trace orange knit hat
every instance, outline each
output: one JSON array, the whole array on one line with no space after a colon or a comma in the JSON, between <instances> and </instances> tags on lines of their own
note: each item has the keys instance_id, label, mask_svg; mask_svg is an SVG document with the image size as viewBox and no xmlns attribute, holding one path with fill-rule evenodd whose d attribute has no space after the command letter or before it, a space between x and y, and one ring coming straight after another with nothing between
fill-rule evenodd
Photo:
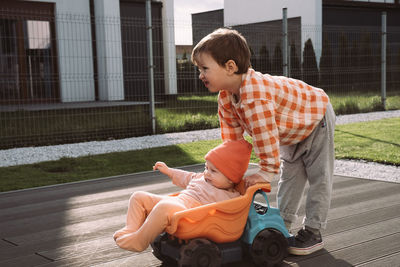
<instances>
[{"instance_id":1,"label":"orange knit hat","mask_svg":"<svg viewBox=\"0 0 400 267\"><path fill-rule=\"evenodd\" d=\"M205 159L209 161L222 173L230 180L235 183L239 183L243 177L245 173L248 168L249 163L252 149L252 145L248 142L243 139L241 140L229 140L224 142L218 146L211 150L206 154Z\"/></svg>"}]
</instances>

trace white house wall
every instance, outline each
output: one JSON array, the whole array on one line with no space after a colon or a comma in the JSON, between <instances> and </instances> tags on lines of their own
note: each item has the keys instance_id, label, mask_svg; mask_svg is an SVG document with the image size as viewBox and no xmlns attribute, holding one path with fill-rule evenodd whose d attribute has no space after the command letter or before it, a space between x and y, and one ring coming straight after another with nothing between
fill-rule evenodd
<instances>
[{"instance_id":1,"label":"white house wall","mask_svg":"<svg viewBox=\"0 0 400 267\"><path fill-rule=\"evenodd\" d=\"M311 39L313 43L318 63L321 54L322 40L322 0L253 0L244 2L243 0L224 0L224 25L229 26L246 24L270 21L278 20L282 20L282 9L287 7L287 14L288 18L297 17L301 17L302 35L302 50L306 40Z\"/></svg>"},{"instance_id":2,"label":"white house wall","mask_svg":"<svg viewBox=\"0 0 400 267\"><path fill-rule=\"evenodd\" d=\"M177 82L176 59L176 48L175 44L174 21L174 0L162 0L163 2L162 14L163 32L163 42L164 64L165 90L165 94L170 95L177 94Z\"/></svg>"},{"instance_id":3,"label":"white house wall","mask_svg":"<svg viewBox=\"0 0 400 267\"><path fill-rule=\"evenodd\" d=\"M91 19L89 0L31 0L37 2L56 3L55 22L57 43L60 96L62 102L91 101L95 99L93 60ZM96 43L99 96L100 100L124 100L124 95L122 51L121 42L120 11L119 0L95 0ZM177 94L176 58L174 28L174 0L157 0L163 2L163 30L165 89L165 94Z\"/></svg>"},{"instance_id":4,"label":"white house wall","mask_svg":"<svg viewBox=\"0 0 400 267\"><path fill-rule=\"evenodd\" d=\"M89 1L75 0L34 0L38 2L56 3L55 18L56 36L57 40L58 62L60 93L61 102L90 101L95 100L93 64L93 59L91 35L91 29Z\"/></svg>"},{"instance_id":5,"label":"white house wall","mask_svg":"<svg viewBox=\"0 0 400 267\"><path fill-rule=\"evenodd\" d=\"M94 0L96 31L97 63L99 95L100 100L108 101L117 100L124 100L123 70L121 38L120 9L119 0Z\"/></svg>"}]
</instances>

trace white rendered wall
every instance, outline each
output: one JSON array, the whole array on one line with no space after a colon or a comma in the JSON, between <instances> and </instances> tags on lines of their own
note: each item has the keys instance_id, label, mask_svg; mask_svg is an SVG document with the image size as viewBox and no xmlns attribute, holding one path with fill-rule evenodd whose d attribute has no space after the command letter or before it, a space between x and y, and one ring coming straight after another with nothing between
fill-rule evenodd
<instances>
[{"instance_id":1,"label":"white rendered wall","mask_svg":"<svg viewBox=\"0 0 400 267\"><path fill-rule=\"evenodd\" d=\"M176 59L176 48L175 44L174 21L174 0L162 0L163 2L162 12L163 34L163 42L164 64L165 90L165 94L170 95L177 94L177 82Z\"/></svg>"},{"instance_id":2,"label":"white rendered wall","mask_svg":"<svg viewBox=\"0 0 400 267\"><path fill-rule=\"evenodd\" d=\"M92 50L91 29L89 1L75 0L35 0L40 2L55 3L56 7L55 14L55 23L57 43L57 53L60 93L61 102L90 101L95 100L95 96L93 74L93 57Z\"/></svg>"},{"instance_id":3,"label":"white rendered wall","mask_svg":"<svg viewBox=\"0 0 400 267\"><path fill-rule=\"evenodd\" d=\"M282 20L282 9L287 7L287 14L288 18L297 17L301 17L302 35L302 49L303 51L305 41L310 38L312 40L318 63L321 54L322 40L322 0L253 0L244 2L243 0L224 0L224 25L229 26L253 23L278 20Z\"/></svg>"},{"instance_id":4,"label":"white rendered wall","mask_svg":"<svg viewBox=\"0 0 400 267\"><path fill-rule=\"evenodd\" d=\"M97 65L98 77L99 99L105 101L124 100L123 68L120 16L120 9L119 0L96 0L94 2L96 30Z\"/></svg>"}]
</instances>

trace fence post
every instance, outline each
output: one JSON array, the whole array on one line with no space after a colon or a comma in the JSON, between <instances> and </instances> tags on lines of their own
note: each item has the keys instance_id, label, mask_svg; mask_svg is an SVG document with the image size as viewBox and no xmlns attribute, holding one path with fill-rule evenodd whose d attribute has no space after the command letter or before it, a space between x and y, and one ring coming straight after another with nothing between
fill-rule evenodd
<instances>
[{"instance_id":1,"label":"fence post","mask_svg":"<svg viewBox=\"0 0 400 267\"><path fill-rule=\"evenodd\" d=\"M148 78L150 90L149 98L150 112L150 116L152 127L152 133L155 134L155 114L154 91L154 70L153 57L152 34L152 27L151 4L151 0L146 0L146 24L147 42L147 46L148 68Z\"/></svg>"},{"instance_id":2,"label":"fence post","mask_svg":"<svg viewBox=\"0 0 400 267\"><path fill-rule=\"evenodd\" d=\"M386 12L382 12L382 27L381 48L381 98L383 109L386 110L386 44L387 32L386 25L387 27L386 20Z\"/></svg>"},{"instance_id":3,"label":"fence post","mask_svg":"<svg viewBox=\"0 0 400 267\"><path fill-rule=\"evenodd\" d=\"M290 46L289 44L288 48L287 52L288 50L287 59L288 59L287 62L287 77L291 77L291 44Z\"/></svg>"},{"instance_id":4,"label":"fence post","mask_svg":"<svg viewBox=\"0 0 400 267\"><path fill-rule=\"evenodd\" d=\"M282 48L283 66L283 76L289 77L288 76L288 45L287 18L287 8L283 8L282 13L283 11L282 17L283 15L282 22Z\"/></svg>"}]
</instances>

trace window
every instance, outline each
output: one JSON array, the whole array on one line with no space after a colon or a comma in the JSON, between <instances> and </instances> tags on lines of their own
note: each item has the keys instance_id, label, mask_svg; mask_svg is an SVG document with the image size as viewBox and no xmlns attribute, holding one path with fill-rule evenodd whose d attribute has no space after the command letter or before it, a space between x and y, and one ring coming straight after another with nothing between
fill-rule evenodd
<instances>
[{"instance_id":1,"label":"window","mask_svg":"<svg viewBox=\"0 0 400 267\"><path fill-rule=\"evenodd\" d=\"M6 1L0 9L0 102L19 102L58 101L59 95L58 84L56 48L55 49L53 4L43 3L37 3L18 1Z\"/></svg>"}]
</instances>

